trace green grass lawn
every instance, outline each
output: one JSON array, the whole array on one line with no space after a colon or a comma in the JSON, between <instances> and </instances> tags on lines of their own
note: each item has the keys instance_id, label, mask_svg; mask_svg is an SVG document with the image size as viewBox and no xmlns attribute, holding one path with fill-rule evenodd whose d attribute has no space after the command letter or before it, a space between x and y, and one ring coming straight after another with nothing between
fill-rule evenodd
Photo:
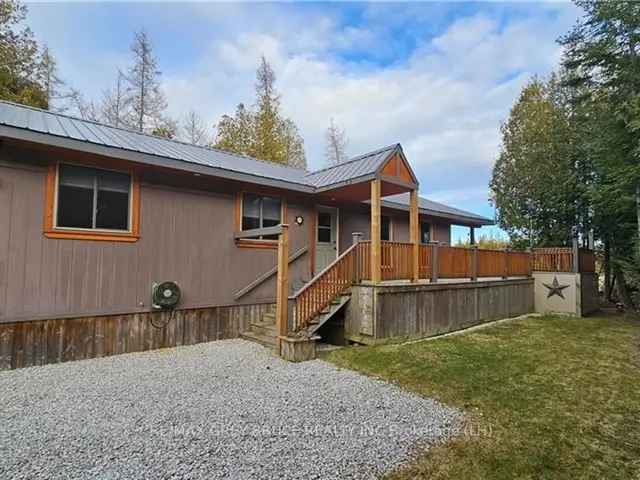
<instances>
[{"instance_id":1,"label":"green grass lawn","mask_svg":"<svg viewBox=\"0 0 640 480\"><path fill-rule=\"evenodd\" d=\"M484 479L493 478L640 479L640 320L617 317L577 319L549 316L516 320L461 334L412 344L346 348L329 354L326 359L338 365L388 380L410 390L464 410L468 418L468 433L422 453L413 464L389 476L393 479Z\"/></svg>"}]
</instances>

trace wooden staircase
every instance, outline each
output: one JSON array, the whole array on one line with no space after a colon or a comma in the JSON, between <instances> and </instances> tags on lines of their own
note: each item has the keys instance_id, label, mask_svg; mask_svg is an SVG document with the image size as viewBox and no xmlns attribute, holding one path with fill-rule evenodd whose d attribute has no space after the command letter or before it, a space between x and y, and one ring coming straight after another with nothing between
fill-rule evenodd
<instances>
[{"instance_id":1,"label":"wooden staircase","mask_svg":"<svg viewBox=\"0 0 640 480\"><path fill-rule=\"evenodd\" d=\"M251 322L249 330L240 334L241 338L264 346L271 349L276 349L277 334L275 312L270 312L263 315L261 321ZM351 298L351 292L347 292L337 297L316 316L309 323L306 329L307 336L312 336L330 319L344 306L346 305Z\"/></svg>"},{"instance_id":2,"label":"wooden staircase","mask_svg":"<svg viewBox=\"0 0 640 480\"><path fill-rule=\"evenodd\" d=\"M240 338L260 344L268 348L275 349L276 347L277 333L275 321L275 312L269 312L264 314L261 320L256 322L252 322L248 331L240 333Z\"/></svg>"}]
</instances>

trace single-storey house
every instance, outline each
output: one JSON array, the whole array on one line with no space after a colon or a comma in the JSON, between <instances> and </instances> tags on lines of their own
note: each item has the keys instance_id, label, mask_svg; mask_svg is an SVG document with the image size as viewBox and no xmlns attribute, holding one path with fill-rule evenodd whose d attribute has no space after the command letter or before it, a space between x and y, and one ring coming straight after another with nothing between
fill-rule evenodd
<instances>
[{"instance_id":1,"label":"single-storey house","mask_svg":"<svg viewBox=\"0 0 640 480\"><path fill-rule=\"evenodd\" d=\"M31 335L34 350L52 335L73 335L92 339L90 348L74 346L71 353L57 351L56 355L91 356L239 336L251 320L269 313L274 301L277 240L272 235L244 239L238 232L289 224L289 273L291 290L299 289L351 245L354 232L370 238L371 182L379 188L381 215L379 229L382 241L409 242L410 192L417 192L418 181L399 143L317 171L307 171L206 147L200 147L7 102L0 102L0 325L11 325L11 331L0 342L15 342L15 335ZM450 244L452 224L474 228L492 224L491 219L419 197L419 241ZM173 281L180 285L181 299L177 310L195 321L194 331L177 333L147 326L144 319L152 317L151 293L154 282ZM133 329L149 329L132 341ZM96 337L111 339L98 347Z\"/></svg>"}]
</instances>

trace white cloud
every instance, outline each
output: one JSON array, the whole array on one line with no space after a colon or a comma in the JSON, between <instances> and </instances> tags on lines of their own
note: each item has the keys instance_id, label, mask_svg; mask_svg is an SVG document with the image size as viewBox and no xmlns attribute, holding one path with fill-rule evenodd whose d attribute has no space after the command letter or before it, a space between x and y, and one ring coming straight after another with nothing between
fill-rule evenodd
<instances>
[{"instance_id":1,"label":"white cloud","mask_svg":"<svg viewBox=\"0 0 640 480\"><path fill-rule=\"evenodd\" d=\"M421 181L423 193L433 198L446 198L449 203L465 208L486 208L487 186L491 166L499 147L499 126L528 76L547 73L557 65L560 49L554 40L575 22L576 8L562 4L487 7L485 12L448 18L444 6L432 7L427 15L425 5L370 5L359 23L348 22L336 6L259 5L191 5L194 14L210 20L212 33L200 50L200 59L164 74L164 86L174 116L195 108L212 125L224 113L231 113L238 102L252 103L256 66L263 53L275 66L284 112L298 124L304 139L311 168L323 166L324 133L330 117L345 127L349 140L349 153L353 155L396 142L401 142ZM399 53L398 30L407 31L413 42L410 50ZM430 22L445 23L434 36ZM84 65L76 65L73 76L77 76ZM87 82L96 80L96 75L90 71ZM377 61L393 57L393 62ZM116 57L109 64L122 61ZM75 63L65 58L67 66Z\"/></svg>"}]
</instances>

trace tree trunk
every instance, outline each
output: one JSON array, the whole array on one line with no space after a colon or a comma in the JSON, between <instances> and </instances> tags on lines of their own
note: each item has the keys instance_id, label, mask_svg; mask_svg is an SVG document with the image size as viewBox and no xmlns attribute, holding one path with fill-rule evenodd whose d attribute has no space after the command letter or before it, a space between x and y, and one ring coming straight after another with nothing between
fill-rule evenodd
<instances>
[{"instance_id":1,"label":"tree trunk","mask_svg":"<svg viewBox=\"0 0 640 480\"><path fill-rule=\"evenodd\" d=\"M620 299L624 305L627 310L633 311L635 308L630 294L627 287L623 272L618 265L614 263L613 266L613 272L617 281L617 289Z\"/></svg>"},{"instance_id":2,"label":"tree trunk","mask_svg":"<svg viewBox=\"0 0 640 480\"><path fill-rule=\"evenodd\" d=\"M606 301L611 301L612 288L611 279L610 247L609 237L607 236L604 240L604 256L603 260L604 278L604 296Z\"/></svg>"},{"instance_id":3,"label":"tree trunk","mask_svg":"<svg viewBox=\"0 0 640 480\"><path fill-rule=\"evenodd\" d=\"M639 250L639 257L640 255L640 181L638 182L636 186L636 203L637 225L637 246Z\"/></svg>"}]
</instances>

